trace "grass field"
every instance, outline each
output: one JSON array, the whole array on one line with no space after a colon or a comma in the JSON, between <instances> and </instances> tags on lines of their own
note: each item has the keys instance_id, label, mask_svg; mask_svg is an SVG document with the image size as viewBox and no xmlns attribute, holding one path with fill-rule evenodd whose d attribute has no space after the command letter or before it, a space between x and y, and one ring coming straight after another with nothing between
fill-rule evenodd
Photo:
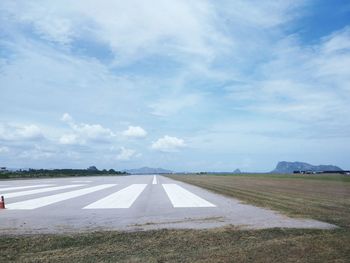
<instances>
[{"instance_id":1,"label":"grass field","mask_svg":"<svg viewBox=\"0 0 350 263\"><path fill-rule=\"evenodd\" d=\"M264 262L268 263L275 262L349 262L349 240L348 233L340 230L332 231L302 230L287 230L279 229L252 231L242 231L231 228L224 229L202 230L163 230L127 233L105 232L76 235L64 235L60 236L48 235L0 238L0 262L7 262L11 261L20 262Z\"/></svg>"},{"instance_id":2,"label":"grass field","mask_svg":"<svg viewBox=\"0 0 350 263\"><path fill-rule=\"evenodd\" d=\"M46 235L7 237L0 237L0 262L12 261L17 262L350 262L350 183L347 178L336 176L326 176L322 177L269 175L216 176L173 176L172 178L200 186L219 193L238 198L248 203L271 208L292 216L312 218L336 224L341 227L332 230L278 229L256 230L240 230L234 227L205 230L156 230L152 231L123 233L119 232L103 232L67 235Z\"/></svg>"},{"instance_id":3,"label":"grass field","mask_svg":"<svg viewBox=\"0 0 350 263\"><path fill-rule=\"evenodd\" d=\"M232 175L198 176L194 175L190 176L170 176L171 178L202 187L218 193L237 198L250 204L273 209L295 217L303 217L316 219L336 224L336 225L350 228L350 176L328 175L293 175L259 174L247 174L243 175Z\"/></svg>"}]
</instances>

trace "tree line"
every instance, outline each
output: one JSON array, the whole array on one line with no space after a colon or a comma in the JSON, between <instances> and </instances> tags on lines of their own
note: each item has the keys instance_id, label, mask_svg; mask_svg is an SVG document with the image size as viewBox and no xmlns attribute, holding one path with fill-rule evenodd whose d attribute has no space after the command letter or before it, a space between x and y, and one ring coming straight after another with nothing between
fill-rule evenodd
<instances>
[{"instance_id":1,"label":"tree line","mask_svg":"<svg viewBox=\"0 0 350 263\"><path fill-rule=\"evenodd\" d=\"M9 171L8 170L0 172L0 178L16 178L47 177L55 177L84 176L88 176L111 175L127 175L127 173L123 171L117 171L113 169L105 170L107 169L99 170L93 167L89 167L88 169L33 169L31 168L27 170L23 170Z\"/></svg>"}]
</instances>

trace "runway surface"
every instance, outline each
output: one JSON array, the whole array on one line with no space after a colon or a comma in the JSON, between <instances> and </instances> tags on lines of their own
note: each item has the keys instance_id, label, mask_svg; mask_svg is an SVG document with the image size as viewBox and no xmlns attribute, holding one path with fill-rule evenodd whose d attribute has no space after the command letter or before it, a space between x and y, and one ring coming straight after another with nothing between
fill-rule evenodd
<instances>
[{"instance_id":1,"label":"runway surface","mask_svg":"<svg viewBox=\"0 0 350 263\"><path fill-rule=\"evenodd\" d=\"M139 230L165 228L207 228L231 225L243 228L269 228L273 227L314 228L333 228L333 225L313 220L299 219L292 219L273 211L241 203L239 200L218 195L200 188L157 175L136 175L134 176L109 176L19 180L8 180L0 182L0 195L5 196L6 209L0 209L0 234L55 233L100 230Z\"/></svg>"}]
</instances>

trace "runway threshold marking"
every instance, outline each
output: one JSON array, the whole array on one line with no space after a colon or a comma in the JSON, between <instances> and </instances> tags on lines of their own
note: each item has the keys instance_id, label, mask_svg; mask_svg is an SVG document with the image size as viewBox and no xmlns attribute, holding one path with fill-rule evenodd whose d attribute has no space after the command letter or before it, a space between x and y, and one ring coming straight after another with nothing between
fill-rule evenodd
<instances>
[{"instance_id":1,"label":"runway threshold marking","mask_svg":"<svg viewBox=\"0 0 350 263\"><path fill-rule=\"evenodd\" d=\"M148 184L133 184L121 190L110 195L91 204L83 208L84 209L101 209L122 208L130 208L135 201L138 197L143 191L147 185Z\"/></svg>"},{"instance_id":2,"label":"runway threshold marking","mask_svg":"<svg viewBox=\"0 0 350 263\"><path fill-rule=\"evenodd\" d=\"M81 186L85 186L82 184L77 184L73 185L69 185L53 187L43 188L39 189L29 190L24 191L16 192L5 194L4 195L5 198L10 198L23 196L35 194L39 193L43 193L52 191L59 190L67 189Z\"/></svg>"},{"instance_id":3,"label":"runway threshold marking","mask_svg":"<svg viewBox=\"0 0 350 263\"><path fill-rule=\"evenodd\" d=\"M153 184L157 184L157 178L155 174L153 177L152 185Z\"/></svg>"},{"instance_id":4,"label":"runway threshold marking","mask_svg":"<svg viewBox=\"0 0 350 263\"><path fill-rule=\"evenodd\" d=\"M42 184L40 185L34 185L26 186L14 187L0 188L0 193L4 191L20 190L25 189L31 188L44 187L51 186L54 184Z\"/></svg>"},{"instance_id":5,"label":"runway threshold marking","mask_svg":"<svg viewBox=\"0 0 350 263\"><path fill-rule=\"evenodd\" d=\"M104 184L96 186L72 191L71 191L44 197L37 198L19 202L7 204L7 208L10 209L29 210L38 208L42 207L62 201L77 197L98 191L104 189L112 187L116 185L117 184Z\"/></svg>"},{"instance_id":6,"label":"runway threshold marking","mask_svg":"<svg viewBox=\"0 0 350 263\"><path fill-rule=\"evenodd\" d=\"M168 196L173 206L173 207L177 208L184 207L215 207L215 205L194 194L180 186L176 184L164 184L162 185Z\"/></svg>"}]
</instances>

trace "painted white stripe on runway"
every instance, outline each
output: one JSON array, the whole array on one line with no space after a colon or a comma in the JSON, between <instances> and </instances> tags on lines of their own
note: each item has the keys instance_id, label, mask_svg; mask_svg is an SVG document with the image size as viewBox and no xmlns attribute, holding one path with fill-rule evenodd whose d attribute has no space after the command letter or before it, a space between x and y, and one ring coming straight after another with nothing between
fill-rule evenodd
<instances>
[{"instance_id":1,"label":"painted white stripe on runway","mask_svg":"<svg viewBox=\"0 0 350 263\"><path fill-rule=\"evenodd\" d=\"M14 187L0 188L0 193L6 191L18 190L31 188L44 187L51 186L54 184L44 184L40 185L32 185L28 186Z\"/></svg>"},{"instance_id":2,"label":"painted white stripe on runway","mask_svg":"<svg viewBox=\"0 0 350 263\"><path fill-rule=\"evenodd\" d=\"M157 184L157 179L155 174L153 178L152 184Z\"/></svg>"},{"instance_id":3,"label":"painted white stripe on runway","mask_svg":"<svg viewBox=\"0 0 350 263\"><path fill-rule=\"evenodd\" d=\"M215 207L215 205L190 192L182 187L176 184L163 184L163 187L172 203L173 207L177 207L175 208L182 207Z\"/></svg>"},{"instance_id":4,"label":"painted white stripe on runway","mask_svg":"<svg viewBox=\"0 0 350 263\"><path fill-rule=\"evenodd\" d=\"M127 187L102 199L99 200L83 208L86 209L98 209L119 208L129 208L143 191L147 185L148 184L134 184L132 185Z\"/></svg>"},{"instance_id":5,"label":"painted white stripe on runway","mask_svg":"<svg viewBox=\"0 0 350 263\"><path fill-rule=\"evenodd\" d=\"M29 210L42 207L62 201L77 197L94 192L111 187L115 186L117 184L104 184L102 185L96 186L67 192L53 195L39 198L32 199L25 201L7 204L7 208L10 209L24 209Z\"/></svg>"},{"instance_id":6,"label":"painted white stripe on runway","mask_svg":"<svg viewBox=\"0 0 350 263\"><path fill-rule=\"evenodd\" d=\"M61 190L75 187L84 186L83 184L77 184L75 185L69 185L53 187L44 188L32 190L23 191L4 194L5 199L8 198L12 198L17 197L34 194L41 193L43 193L57 190Z\"/></svg>"}]
</instances>

